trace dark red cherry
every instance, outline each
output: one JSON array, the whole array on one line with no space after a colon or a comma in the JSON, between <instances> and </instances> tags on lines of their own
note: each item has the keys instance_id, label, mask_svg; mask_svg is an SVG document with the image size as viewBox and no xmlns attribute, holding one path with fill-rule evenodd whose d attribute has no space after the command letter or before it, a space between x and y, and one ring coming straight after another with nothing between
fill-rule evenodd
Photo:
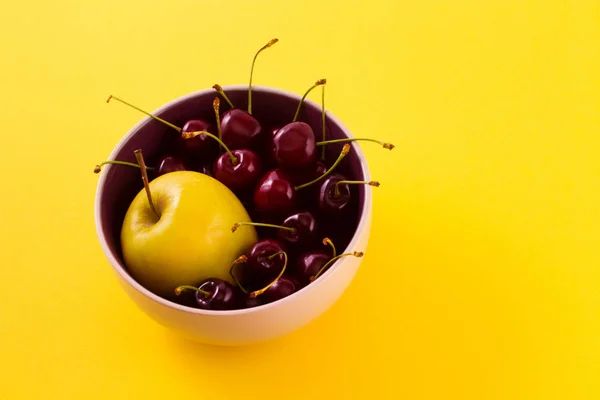
<instances>
[{"instance_id":1,"label":"dark red cherry","mask_svg":"<svg viewBox=\"0 0 600 400\"><path fill-rule=\"evenodd\" d=\"M351 194L349 185L343 183L338 185L336 191L336 183L345 180L344 176L338 173L333 173L327 177L320 183L319 188L317 201L318 207L321 213L328 213L339 214L345 210L350 202L351 198Z\"/></svg>"},{"instance_id":2,"label":"dark red cherry","mask_svg":"<svg viewBox=\"0 0 600 400\"><path fill-rule=\"evenodd\" d=\"M286 297L294 293L297 289L293 279L289 276L283 275L259 296L262 299L264 303L271 303Z\"/></svg>"},{"instance_id":3,"label":"dark red cherry","mask_svg":"<svg viewBox=\"0 0 600 400\"><path fill-rule=\"evenodd\" d=\"M235 192L253 188L260 178L261 168L261 163L256 153L248 149L236 149L231 152L237 161L233 162L229 153L224 153L216 159L213 167L214 177L230 189Z\"/></svg>"},{"instance_id":4,"label":"dark red cherry","mask_svg":"<svg viewBox=\"0 0 600 400\"><path fill-rule=\"evenodd\" d=\"M279 129L273 138L273 145L274 159L280 167L289 170L306 168L312 165L316 160L316 141L314 133L311 127L307 123L297 121L288 124Z\"/></svg>"},{"instance_id":5,"label":"dark red cherry","mask_svg":"<svg viewBox=\"0 0 600 400\"><path fill-rule=\"evenodd\" d=\"M212 278L202 281L198 287L188 286L184 285L177 288L174 292L178 295L187 290L192 290L196 291L195 296L197 307L208 310L230 310L239 308L242 303L239 294L239 290L228 282L218 278Z\"/></svg>"},{"instance_id":6,"label":"dark red cherry","mask_svg":"<svg viewBox=\"0 0 600 400\"><path fill-rule=\"evenodd\" d=\"M190 169L181 158L177 156L170 154L165 155L161 156L156 166L156 171L155 176L157 177L171 172L180 171L185 171Z\"/></svg>"},{"instance_id":7,"label":"dark red cherry","mask_svg":"<svg viewBox=\"0 0 600 400\"><path fill-rule=\"evenodd\" d=\"M206 165L201 165L195 169L196 171L209 176L214 177L214 174L212 169L210 165L208 164L204 164Z\"/></svg>"},{"instance_id":8,"label":"dark red cherry","mask_svg":"<svg viewBox=\"0 0 600 400\"><path fill-rule=\"evenodd\" d=\"M294 271L294 276L302 286L309 285L311 277L316 275L327 262L332 259L331 255L324 251L317 250L313 250L301 254L296 260L293 271Z\"/></svg>"},{"instance_id":9,"label":"dark red cherry","mask_svg":"<svg viewBox=\"0 0 600 400\"><path fill-rule=\"evenodd\" d=\"M291 215L285 219L281 225L286 227L293 228L293 231L281 229L278 232L278 238L283 242L296 249L305 248L314 244L317 239L318 225L316 220L312 213L308 211L302 211Z\"/></svg>"},{"instance_id":10,"label":"dark red cherry","mask_svg":"<svg viewBox=\"0 0 600 400\"><path fill-rule=\"evenodd\" d=\"M244 288L250 291L257 290L267 285L276 278L282 269L284 264L285 258L283 254L279 254L273 257L273 255L285 251L284 246L278 241L271 239L260 239L252 248L246 257L245 262L241 262L236 265L234 271L236 278Z\"/></svg>"},{"instance_id":11,"label":"dark red cherry","mask_svg":"<svg viewBox=\"0 0 600 400\"><path fill-rule=\"evenodd\" d=\"M255 149L259 141L261 135L262 129L261 125L258 120L247 112L236 108L226 111L221 118L221 125L222 139L226 146L232 150L237 149L248 148Z\"/></svg>"},{"instance_id":12,"label":"dark red cherry","mask_svg":"<svg viewBox=\"0 0 600 400\"><path fill-rule=\"evenodd\" d=\"M265 174L259 181L254 192L254 205L258 212L277 214L282 215L287 214L292 212L296 206L296 191L291 181L291 177L285 172L279 169L272 169Z\"/></svg>"},{"instance_id":13,"label":"dark red cherry","mask_svg":"<svg viewBox=\"0 0 600 400\"><path fill-rule=\"evenodd\" d=\"M180 140L181 146L181 151L187 155L197 159L200 157L215 153L217 149L217 145L212 138L205 135L199 135L192 138L184 140ZM209 123L203 120L197 119L187 121L181 130L181 133L206 131L214 134Z\"/></svg>"},{"instance_id":14,"label":"dark red cherry","mask_svg":"<svg viewBox=\"0 0 600 400\"><path fill-rule=\"evenodd\" d=\"M244 297L244 307L247 308L251 308L259 306L263 304L263 302L260 297L261 296L255 297L251 297L248 296Z\"/></svg>"}]
</instances>

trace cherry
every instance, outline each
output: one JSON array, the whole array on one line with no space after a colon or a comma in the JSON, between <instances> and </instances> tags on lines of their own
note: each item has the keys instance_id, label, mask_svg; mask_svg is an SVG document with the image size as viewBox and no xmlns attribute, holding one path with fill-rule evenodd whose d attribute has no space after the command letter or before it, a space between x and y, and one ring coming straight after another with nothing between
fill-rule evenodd
<instances>
[{"instance_id":1,"label":"cherry","mask_svg":"<svg viewBox=\"0 0 600 400\"><path fill-rule=\"evenodd\" d=\"M196 291L195 296L196 303L199 308L209 310L231 310L240 307L241 301L239 294L235 287L226 281L218 278L210 278L201 282L199 286L197 287L185 285L180 286L175 289L175 294L179 295L186 290L192 290Z\"/></svg>"},{"instance_id":2,"label":"cherry","mask_svg":"<svg viewBox=\"0 0 600 400\"><path fill-rule=\"evenodd\" d=\"M189 140L199 135L205 135L215 140L224 148L226 152L219 156L215 162L213 168L214 177L233 191L240 191L253 187L260 176L261 168L259 158L253 151L246 149L238 149L231 151L223 142L220 138L208 132L202 131L181 133L184 140ZM215 111L218 115L218 99L215 99ZM219 135L221 137L221 131L218 127Z\"/></svg>"},{"instance_id":3,"label":"cherry","mask_svg":"<svg viewBox=\"0 0 600 400\"><path fill-rule=\"evenodd\" d=\"M267 172L258 182L254 194L254 204L259 212L263 212L277 214L285 214L291 212L296 206L296 196L294 187L290 176L286 172L279 169L274 169Z\"/></svg>"},{"instance_id":4,"label":"cherry","mask_svg":"<svg viewBox=\"0 0 600 400\"><path fill-rule=\"evenodd\" d=\"M253 187L260 177L261 165L259 158L254 151L246 149L237 149L232 151L233 158L229 157L228 154L223 154L215 161L213 169L215 178L233 191L239 191Z\"/></svg>"},{"instance_id":5,"label":"cherry","mask_svg":"<svg viewBox=\"0 0 600 400\"><path fill-rule=\"evenodd\" d=\"M294 228L291 230L280 230L278 234L279 239L284 242L297 248L301 248L309 246L315 242L318 229L318 224L312 213L308 211L303 211L291 215L283 221L282 226Z\"/></svg>"},{"instance_id":6,"label":"cherry","mask_svg":"<svg viewBox=\"0 0 600 400\"><path fill-rule=\"evenodd\" d=\"M331 259L331 256L324 251L320 250L313 250L301 254L296 260L294 271L295 276L302 286L306 286L311 282L310 278L316 275L321 268Z\"/></svg>"},{"instance_id":7,"label":"cherry","mask_svg":"<svg viewBox=\"0 0 600 400\"><path fill-rule=\"evenodd\" d=\"M250 114L240 109L231 109L223 114L221 122L221 128L223 135L223 140L226 145L232 149L249 148L256 148L262 132L261 124Z\"/></svg>"},{"instance_id":8,"label":"cherry","mask_svg":"<svg viewBox=\"0 0 600 400\"><path fill-rule=\"evenodd\" d=\"M286 218L281 225L253 222L241 222L233 225L232 230L234 233L240 226L249 225L257 227L267 227L279 229L278 235L278 239L293 248L297 249L309 246L315 242L316 234L318 230L318 225L314 216L308 211L303 211L291 215Z\"/></svg>"},{"instance_id":9,"label":"cherry","mask_svg":"<svg viewBox=\"0 0 600 400\"><path fill-rule=\"evenodd\" d=\"M184 140L180 141L181 147L181 152L191 157L208 156L216 151L213 140L204 135L198 135L189 140ZM206 131L211 132L211 126L206 121L198 119L186 121L181 130L181 133L201 131Z\"/></svg>"},{"instance_id":10,"label":"cherry","mask_svg":"<svg viewBox=\"0 0 600 400\"><path fill-rule=\"evenodd\" d=\"M110 95L106 101L108 103L113 99L118 101L131 107L164 124L172 128L182 134L189 134L196 131L203 131L208 132L210 129L210 125L205 121L198 119L189 120L185 123L183 129L159 117L149 113L117 97ZM207 154L212 149L212 145L207 138L197 138L194 136L194 141L185 141L178 143L182 151L188 155L198 156Z\"/></svg>"},{"instance_id":11,"label":"cherry","mask_svg":"<svg viewBox=\"0 0 600 400\"><path fill-rule=\"evenodd\" d=\"M248 148L257 149L263 129L260 123L256 118L252 116L252 82L254 66L258 55L264 50L278 42L277 38L271 40L256 52L252 62L248 92L248 110L244 111L235 107L225 94L221 86L217 84L213 86L226 100L232 108L223 114L222 119L220 123L223 136L223 141L229 148L234 149Z\"/></svg>"},{"instance_id":12,"label":"cherry","mask_svg":"<svg viewBox=\"0 0 600 400\"><path fill-rule=\"evenodd\" d=\"M324 180L319 187L317 204L320 211L325 214L330 214L338 215L346 209L351 200L351 196L350 185L359 184L363 184L376 187L380 186L379 182L375 181L355 181L345 180L344 176L338 173L333 173Z\"/></svg>"},{"instance_id":13,"label":"cherry","mask_svg":"<svg viewBox=\"0 0 600 400\"><path fill-rule=\"evenodd\" d=\"M181 158L171 154L166 154L161 156L157 164L156 177L172 172L179 171L185 171L190 169Z\"/></svg>"},{"instance_id":14,"label":"cherry","mask_svg":"<svg viewBox=\"0 0 600 400\"><path fill-rule=\"evenodd\" d=\"M306 91L299 104L292 122L287 124L278 130L273 137L273 152L274 158L279 166L286 169L305 168L316 162L316 141L314 133L310 125L304 122L297 121L300 109L304 99L311 90L318 86L326 83L326 79L321 79Z\"/></svg>"},{"instance_id":15,"label":"cherry","mask_svg":"<svg viewBox=\"0 0 600 400\"><path fill-rule=\"evenodd\" d=\"M251 297L248 296L244 297L244 307L247 308L253 308L259 306L263 304L263 302L260 297Z\"/></svg>"},{"instance_id":16,"label":"cherry","mask_svg":"<svg viewBox=\"0 0 600 400\"><path fill-rule=\"evenodd\" d=\"M330 239L326 238L323 240L323 244L331 246L333 250L333 254L331 255L322 250L313 250L302 253L296 260L294 271L294 276L297 280L301 288L302 287L308 285L311 281L311 277L317 275L321 269L332 257L336 257L336 251L334 246Z\"/></svg>"},{"instance_id":17,"label":"cherry","mask_svg":"<svg viewBox=\"0 0 600 400\"><path fill-rule=\"evenodd\" d=\"M294 293L297 289L296 283L293 278L284 275L278 279L260 296L265 303L271 303L286 297Z\"/></svg>"},{"instance_id":18,"label":"cherry","mask_svg":"<svg viewBox=\"0 0 600 400\"><path fill-rule=\"evenodd\" d=\"M292 185L292 177L286 172L278 168L268 171L259 181L254 192L254 205L258 211L275 214L288 214L292 212L297 205L296 191L308 187L322 179L334 170L335 168L348 153L350 149L350 145L345 144L337 160L324 174L310 182L305 183L297 186Z\"/></svg>"},{"instance_id":19,"label":"cherry","mask_svg":"<svg viewBox=\"0 0 600 400\"><path fill-rule=\"evenodd\" d=\"M266 303L272 302L293 293L296 289L295 284L291 277L284 276L288 262L288 256L286 252L282 251L268 257L277 256L281 254L284 258L283 265L278 275L269 283L260 289L252 291L248 294L250 298L255 298L260 296L262 300ZM232 272L232 276L238 286L244 293L248 293L247 289L242 285Z\"/></svg>"},{"instance_id":20,"label":"cherry","mask_svg":"<svg viewBox=\"0 0 600 400\"><path fill-rule=\"evenodd\" d=\"M272 239L260 239L252 248L248 254L240 257L235 261L231 268L230 272L234 280L238 281L241 286L249 290L256 290L274 279L282 268L285 261L283 253L285 249L283 245L277 241Z\"/></svg>"}]
</instances>

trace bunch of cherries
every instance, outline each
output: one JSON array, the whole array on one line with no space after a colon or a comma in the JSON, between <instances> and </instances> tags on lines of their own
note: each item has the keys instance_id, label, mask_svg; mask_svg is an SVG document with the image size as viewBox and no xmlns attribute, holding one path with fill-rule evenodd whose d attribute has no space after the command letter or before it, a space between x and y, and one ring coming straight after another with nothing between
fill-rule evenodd
<instances>
[{"instance_id":1,"label":"bunch of cherries","mask_svg":"<svg viewBox=\"0 0 600 400\"><path fill-rule=\"evenodd\" d=\"M174 171L192 170L206 174L226 185L242 202L254 222L241 222L232 226L232 234L248 225L254 225L260 238L247 254L241 255L232 265L230 271L234 284L213 277L196 285L175 287L176 301L189 306L213 310L227 310L252 307L276 301L299 290L318 278L339 258L347 256L362 257L363 252L336 253L335 240L340 248L346 248L357 221L357 198L356 185L380 186L377 181L358 181L341 172L338 167L350 150L349 141L362 140L375 142L390 150L395 146L372 139L353 138L326 140L324 97L325 79L319 80L306 91L299 103L292 121L282 126L265 127L252 113L252 73L257 54L279 41L273 38L255 54L250 75L247 110L236 108L219 84L212 86L218 94L213 101L215 121L193 118L180 127L113 96L107 98L119 101L161 122L178 132L175 147L160 156L156 164L149 166L122 161L107 161L95 167L98 174L103 164L117 164L141 167L144 173L148 172L155 178ZM322 116L322 140L318 142L311 126L297 119L305 97L317 86L323 87ZM325 146L338 143L342 146L337 157L327 157ZM220 96L226 101L230 108L221 114Z\"/></svg>"}]
</instances>

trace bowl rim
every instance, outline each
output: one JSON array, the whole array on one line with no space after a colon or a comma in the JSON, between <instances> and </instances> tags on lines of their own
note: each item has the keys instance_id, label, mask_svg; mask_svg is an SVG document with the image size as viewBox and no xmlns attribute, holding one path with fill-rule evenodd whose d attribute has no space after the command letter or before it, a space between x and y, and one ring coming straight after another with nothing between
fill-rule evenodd
<instances>
[{"instance_id":1,"label":"bowl rim","mask_svg":"<svg viewBox=\"0 0 600 400\"><path fill-rule=\"evenodd\" d=\"M265 311L292 301L297 297L307 295L325 282L346 262L345 258L336 260L319 278L301 289L277 301L249 308L230 310L206 310L178 304L163 298L152 292L136 281L126 270L111 252L103 232L101 220L101 202L107 175L113 165L109 164L102 169L96 187L94 216L96 231L103 253L108 260L113 270L132 288L145 297L167 308L190 314L215 317L241 315ZM356 245L360 237L370 220L372 207L372 192L370 186L365 186L363 206L361 212L361 216L354 234L347 247L351 249ZM114 147L110 154L108 159L112 161L129 140L148 123L153 119L148 116L143 116L137 123L132 126L128 130ZM170 100L149 113L157 115L180 103L211 93L217 93L211 88L207 88L188 93ZM301 101L302 95L280 88L260 85L252 85L252 92L261 91L271 95L290 98L297 101ZM353 148L357 155L364 178L367 182L371 179L369 167L364 153L358 142L348 142ZM343 122L332 113L326 109L326 117L340 128L348 138L355 137ZM222 85L224 91L239 91L248 90L248 85L240 84ZM321 108L320 104L305 97L303 105Z\"/></svg>"}]
</instances>

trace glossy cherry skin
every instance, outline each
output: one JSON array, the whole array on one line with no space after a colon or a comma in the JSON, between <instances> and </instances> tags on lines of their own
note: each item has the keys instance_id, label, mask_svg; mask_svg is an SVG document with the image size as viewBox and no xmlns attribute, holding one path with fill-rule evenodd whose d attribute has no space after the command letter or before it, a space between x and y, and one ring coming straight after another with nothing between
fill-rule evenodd
<instances>
[{"instance_id":1,"label":"glossy cherry skin","mask_svg":"<svg viewBox=\"0 0 600 400\"><path fill-rule=\"evenodd\" d=\"M261 124L251 115L245 111L234 108L224 113L221 119L222 140L231 150L245 148L255 148L258 143L262 130Z\"/></svg>"},{"instance_id":2,"label":"glossy cherry skin","mask_svg":"<svg viewBox=\"0 0 600 400\"><path fill-rule=\"evenodd\" d=\"M189 139L181 139L181 148L182 152L189 156L196 157L210 154L217 151L218 145L214 139L206 135L199 135ZM197 119L186 121L182 129L182 133L189 132L195 132L204 131L215 134L211 129L212 129L209 123L203 120Z\"/></svg>"},{"instance_id":3,"label":"glossy cherry skin","mask_svg":"<svg viewBox=\"0 0 600 400\"><path fill-rule=\"evenodd\" d=\"M300 285L305 286L310 283L310 278L316 275L319 271L332 257L324 251L318 250L313 250L301 254L296 260L294 267L294 277L296 278Z\"/></svg>"},{"instance_id":4,"label":"glossy cherry skin","mask_svg":"<svg viewBox=\"0 0 600 400\"><path fill-rule=\"evenodd\" d=\"M227 151L216 159L213 167L214 177L234 192L253 188L260 178L261 168L261 163L259 157L254 151L247 149L237 149L231 151L237 161L234 165Z\"/></svg>"},{"instance_id":5,"label":"glossy cherry skin","mask_svg":"<svg viewBox=\"0 0 600 400\"><path fill-rule=\"evenodd\" d=\"M336 194L335 189L336 183L346 179L344 176L338 173L334 173L323 179L323 180L319 186L317 201L318 207L321 213L332 215L332 214L337 215L345 211L350 203L351 197L350 186L345 184L338 185L339 194Z\"/></svg>"},{"instance_id":6,"label":"glossy cherry skin","mask_svg":"<svg viewBox=\"0 0 600 400\"><path fill-rule=\"evenodd\" d=\"M292 294L297 290L296 285L293 279L289 276L283 275L267 289L264 293L259 296L263 301L265 303L270 303L279 300Z\"/></svg>"},{"instance_id":7,"label":"glossy cherry skin","mask_svg":"<svg viewBox=\"0 0 600 400\"><path fill-rule=\"evenodd\" d=\"M307 123L297 121L288 124L279 129L273 138L273 150L274 158L278 166L287 170L307 168L316 161L316 140L312 129Z\"/></svg>"},{"instance_id":8,"label":"glossy cherry skin","mask_svg":"<svg viewBox=\"0 0 600 400\"><path fill-rule=\"evenodd\" d=\"M232 310L240 307L241 301L237 288L226 281L216 278L212 278L203 281L198 287L198 289L211 293L208 296L200 292L195 292L196 304L199 308L209 310Z\"/></svg>"},{"instance_id":9,"label":"glossy cherry skin","mask_svg":"<svg viewBox=\"0 0 600 400\"><path fill-rule=\"evenodd\" d=\"M282 229L279 230L278 234L278 238L287 245L296 249L308 247L316 242L318 229L318 224L312 213L308 211L302 211L291 215L285 219L281 225L286 227L295 228L294 232Z\"/></svg>"},{"instance_id":10,"label":"glossy cherry skin","mask_svg":"<svg viewBox=\"0 0 600 400\"><path fill-rule=\"evenodd\" d=\"M290 176L285 172L279 169L272 169L265 174L258 182L255 189L253 198L255 207L259 212L283 215L290 213L296 208L296 192L291 182Z\"/></svg>"},{"instance_id":11,"label":"glossy cherry skin","mask_svg":"<svg viewBox=\"0 0 600 400\"><path fill-rule=\"evenodd\" d=\"M190 169L183 160L179 157L175 155L169 154L161 156L156 166L156 171L155 176L157 177L171 172L180 171L185 171Z\"/></svg>"},{"instance_id":12,"label":"glossy cherry skin","mask_svg":"<svg viewBox=\"0 0 600 400\"><path fill-rule=\"evenodd\" d=\"M269 257L280 252L285 251L284 245L277 241L272 239L260 239L252 248L248 254L246 262L238 264L235 268L235 275L243 287L247 290L252 291L260 289L268 285L272 280L276 278L283 268L285 258L283 254L270 258Z\"/></svg>"}]
</instances>

